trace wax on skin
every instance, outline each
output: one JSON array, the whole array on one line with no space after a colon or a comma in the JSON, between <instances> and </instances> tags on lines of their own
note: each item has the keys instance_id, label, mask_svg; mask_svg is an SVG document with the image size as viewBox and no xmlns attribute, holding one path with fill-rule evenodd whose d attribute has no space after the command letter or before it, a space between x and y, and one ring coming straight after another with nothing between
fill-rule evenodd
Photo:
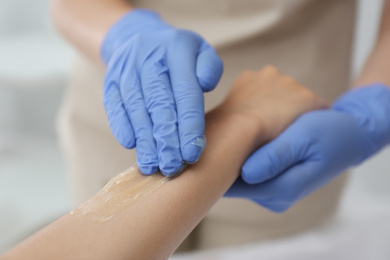
<instances>
[{"instance_id":1,"label":"wax on skin","mask_svg":"<svg viewBox=\"0 0 390 260\"><path fill-rule=\"evenodd\" d=\"M94 221L101 222L105 222L115 217L116 214L136 201L142 198L161 187L165 183L170 180L159 172L153 174L148 176L143 175L139 170L136 164L133 164L130 168L114 177L108 182L102 190L93 197L69 213L72 215L90 215Z\"/></svg>"}]
</instances>

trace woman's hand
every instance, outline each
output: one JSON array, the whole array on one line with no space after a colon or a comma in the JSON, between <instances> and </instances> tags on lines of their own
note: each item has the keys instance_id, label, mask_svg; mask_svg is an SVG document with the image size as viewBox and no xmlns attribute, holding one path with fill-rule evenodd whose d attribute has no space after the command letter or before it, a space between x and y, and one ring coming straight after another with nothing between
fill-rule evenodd
<instances>
[{"instance_id":1,"label":"woman's hand","mask_svg":"<svg viewBox=\"0 0 390 260\"><path fill-rule=\"evenodd\" d=\"M300 117L279 136L274 140L252 154L247 160L242 168L242 179L238 180L228 192L227 196L248 198L269 209L276 212L281 212L286 210L308 194L322 187L350 167L358 164L374 154L390 143L390 88L380 84L373 85L353 90L347 93L337 100L331 109L306 113Z\"/></svg>"},{"instance_id":2,"label":"woman's hand","mask_svg":"<svg viewBox=\"0 0 390 260\"><path fill-rule=\"evenodd\" d=\"M233 85L225 101L216 109L218 113L231 116L238 116L246 119L245 123L236 127L245 127L255 124L260 136L261 143L256 144L259 146L273 139L277 136L299 116L306 112L327 107L326 101L318 97L310 90L300 84L291 77L284 75L274 67L268 66L258 71L245 71L239 76Z\"/></svg>"},{"instance_id":3,"label":"woman's hand","mask_svg":"<svg viewBox=\"0 0 390 260\"><path fill-rule=\"evenodd\" d=\"M198 35L190 31L177 29L167 24L155 13L149 10L135 9L123 17L109 30L102 47L102 56L108 67L104 84L104 104L107 114L110 128L120 144L127 148L136 148L138 166L143 174L151 174L159 169L163 174L172 176L180 173L183 161L193 163L198 160L204 148L204 132L205 128L204 101L203 92L214 90L221 76L223 68L222 62L215 50Z\"/></svg>"}]
</instances>

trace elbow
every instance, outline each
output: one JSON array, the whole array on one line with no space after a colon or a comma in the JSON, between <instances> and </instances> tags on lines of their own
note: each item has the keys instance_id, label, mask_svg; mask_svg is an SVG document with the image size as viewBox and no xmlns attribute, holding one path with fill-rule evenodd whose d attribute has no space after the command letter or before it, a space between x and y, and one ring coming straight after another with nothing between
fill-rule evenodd
<instances>
[{"instance_id":1,"label":"elbow","mask_svg":"<svg viewBox=\"0 0 390 260\"><path fill-rule=\"evenodd\" d=\"M51 20L56 28L57 28L62 34L66 19L66 13L68 9L67 5L69 5L69 1L65 0L52 0L50 4L50 14Z\"/></svg>"}]
</instances>

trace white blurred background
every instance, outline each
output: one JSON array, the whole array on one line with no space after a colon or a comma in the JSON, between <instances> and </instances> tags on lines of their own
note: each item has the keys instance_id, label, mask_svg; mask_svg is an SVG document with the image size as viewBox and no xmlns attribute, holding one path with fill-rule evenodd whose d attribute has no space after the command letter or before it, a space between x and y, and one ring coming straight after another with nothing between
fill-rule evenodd
<instances>
[{"instance_id":1,"label":"white blurred background","mask_svg":"<svg viewBox=\"0 0 390 260\"><path fill-rule=\"evenodd\" d=\"M56 115L69 74L73 51L58 35L51 24L48 12L48 0L0 0L0 254L25 237L70 210L70 202L67 195L65 171L55 136L54 126ZM390 241L390 169L390 148L386 150L354 171L338 215L332 227L315 231L317 236L321 236L325 233L333 232L334 236L341 237L347 232L360 235L364 233L364 240L356 245L366 252L381 250L381 258L390 260L390 249L379 247L384 240ZM359 9L353 61L353 75L357 74L370 51L376 35L382 0L359 0ZM369 259L382 259L378 257Z\"/></svg>"},{"instance_id":2,"label":"white blurred background","mask_svg":"<svg viewBox=\"0 0 390 260\"><path fill-rule=\"evenodd\" d=\"M0 254L19 241L28 234L33 232L67 211L69 207L63 163L55 138L54 124L61 97L67 81L73 51L59 37L51 24L48 12L48 0L0 0Z\"/></svg>"}]
</instances>

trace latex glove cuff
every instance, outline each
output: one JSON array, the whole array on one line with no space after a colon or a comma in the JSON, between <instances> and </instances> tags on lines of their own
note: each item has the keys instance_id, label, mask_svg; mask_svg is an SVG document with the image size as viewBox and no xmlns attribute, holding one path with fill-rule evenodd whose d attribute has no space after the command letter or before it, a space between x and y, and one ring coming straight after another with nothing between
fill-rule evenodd
<instances>
[{"instance_id":1,"label":"latex glove cuff","mask_svg":"<svg viewBox=\"0 0 390 260\"><path fill-rule=\"evenodd\" d=\"M364 156L357 164L363 161L380 150L385 146L390 143L390 88L382 84L373 84L373 85L352 90L340 97L333 105L334 110L352 115L357 121L365 137L365 147L366 147Z\"/></svg>"},{"instance_id":2,"label":"latex glove cuff","mask_svg":"<svg viewBox=\"0 0 390 260\"><path fill-rule=\"evenodd\" d=\"M106 65L108 64L113 54L119 47L130 39L138 33L143 32L149 32L162 30L172 28L172 26L163 21L159 14L153 11L146 9L133 9L120 18L116 23L114 23L108 31L105 37L101 47L101 56Z\"/></svg>"}]
</instances>

